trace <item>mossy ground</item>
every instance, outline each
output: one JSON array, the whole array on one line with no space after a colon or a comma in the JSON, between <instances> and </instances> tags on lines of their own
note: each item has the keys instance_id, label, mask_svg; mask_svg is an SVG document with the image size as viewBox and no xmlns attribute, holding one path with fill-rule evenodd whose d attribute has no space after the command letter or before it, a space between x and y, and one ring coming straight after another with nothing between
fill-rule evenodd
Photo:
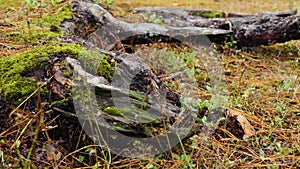
<instances>
[{"instance_id":1,"label":"mossy ground","mask_svg":"<svg viewBox=\"0 0 300 169\"><path fill-rule=\"evenodd\" d=\"M0 26L0 39L5 44L0 46L0 56L7 56L23 51L27 50L33 47L49 45L57 43L56 38L62 36L63 34L59 28L60 23L66 19L72 18L73 14L71 11L70 6L67 2L57 1L44 1L39 5L27 4L25 1L19 0L15 1L4 1L0 2L1 6L0 15L3 16L0 21L4 26Z\"/></svg>"}]
</instances>

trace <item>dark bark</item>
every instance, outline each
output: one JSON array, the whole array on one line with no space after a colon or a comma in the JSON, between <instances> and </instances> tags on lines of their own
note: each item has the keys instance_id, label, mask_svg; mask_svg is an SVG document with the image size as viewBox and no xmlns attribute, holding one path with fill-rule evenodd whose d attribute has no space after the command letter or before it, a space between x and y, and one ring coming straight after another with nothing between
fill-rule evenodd
<instances>
[{"instance_id":1,"label":"dark bark","mask_svg":"<svg viewBox=\"0 0 300 169\"><path fill-rule=\"evenodd\" d=\"M194 27L181 27L165 26L149 23L137 23L135 24L122 21L115 18L105 9L99 5L87 0L78 0L72 2L72 10L78 14L78 16L72 20L74 21L66 21L63 25L62 23L62 28L65 32L80 35L80 36L84 35L88 36L90 32L99 33L93 28L98 27L96 28L102 29L104 26L107 30L106 34L115 34L111 37L116 36L118 37L123 36L117 33L120 32L131 36L120 40L124 43L147 43L155 41L168 42L176 42L176 41L188 38L192 36L205 36L209 37L212 42L220 43L228 39L232 36L232 31L228 30ZM96 41L102 41L105 43L104 46L110 46L106 43L112 43L113 37L107 42L107 39L103 40L99 39ZM103 38L100 34L97 38Z\"/></svg>"},{"instance_id":2,"label":"dark bark","mask_svg":"<svg viewBox=\"0 0 300 169\"><path fill-rule=\"evenodd\" d=\"M184 26L192 26L210 28L216 29L229 30L233 31L233 38L237 43L240 47L248 47L262 45L271 45L275 43L286 42L286 41L300 39L300 15L294 15L298 12L295 10L283 12L267 12L254 15L245 15L233 14L231 13L227 14L221 11L206 11L186 9L162 8L139 8L134 9L139 13L150 15L154 13L156 17L160 18L162 22L168 25L183 27ZM205 18L209 16L215 18Z\"/></svg>"},{"instance_id":3,"label":"dark bark","mask_svg":"<svg viewBox=\"0 0 300 169\"><path fill-rule=\"evenodd\" d=\"M167 26L149 23L138 23L134 24L122 21L115 18L104 8L100 5L88 0L77 0L72 3L72 9L79 15L70 22L63 23L63 31L89 36L93 32L107 25L112 29L110 31L115 34L120 31L133 36L122 39L122 43L147 43L155 41L169 42L173 42L177 39L187 38L191 36L207 36L212 42L219 43L226 41L235 40L240 47L248 47L262 45L271 45L280 42L284 42L295 39L300 39L300 34L299 30L300 24L300 15L294 15L298 12L295 10L283 12L268 12L252 15L243 15L231 13L227 14L221 11L194 10L190 9L162 8L138 8L134 10L138 13L150 16L154 14L157 19Z\"/></svg>"}]
</instances>

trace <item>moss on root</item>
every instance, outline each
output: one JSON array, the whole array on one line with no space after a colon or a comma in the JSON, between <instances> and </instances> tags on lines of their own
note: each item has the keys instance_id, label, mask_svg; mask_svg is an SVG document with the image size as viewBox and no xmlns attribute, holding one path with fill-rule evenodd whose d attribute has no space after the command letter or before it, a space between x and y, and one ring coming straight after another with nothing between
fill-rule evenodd
<instances>
[{"instance_id":1,"label":"moss on root","mask_svg":"<svg viewBox=\"0 0 300 169\"><path fill-rule=\"evenodd\" d=\"M82 50L77 59L81 62L84 67L85 70L90 73L94 75L102 76L106 79L111 82L113 73L114 73L115 69L114 61L113 60L110 56L106 55L94 50Z\"/></svg>"},{"instance_id":2,"label":"moss on root","mask_svg":"<svg viewBox=\"0 0 300 169\"><path fill-rule=\"evenodd\" d=\"M45 66L45 65L49 59L50 54L64 53L68 53L71 55L78 55L82 48L78 45L74 44L57 44L59 45L50 46L39 48L33 49L20 53L7 57L0 57L0 98L6 101L11 102L16 105L18 104L31 94L37 87L36 82L32 80L31 76L34 76L34 70L38 70Z\"/></svg>"},{"instance_id":3,"label":"moss on root","mask_svg":"<svg viewBox=\"0 0 300 169\"><path fill-rule=\"evenodd\" d=\"M56 55L63 54L78 59L82 62L86 71L91 72L95 72L95 74L105 77L106 79L110 81L114 72L114 65L109 62L112 62L109 56L100 53L96 51L87 50L77 44L55 44L57 45L48 46L40 48L33 49L20 53L7 57L0 57L0 100L8 101L15 105L20 103L33 92L37 89L37 82L33 80L34 75L35 77L35 72L42 70L45 66L48 60L50 55ZM42 93L46 94L45 88ZM71 74L73 72L68 72Z\"/></svg>"},{"instance_id":4,"label":"moss on root","mask_svg":"<svg viewBox=\"0 0 300 169\"><path fill-rule=\"evenodd\" d=\"M72 44L62 44L57 41L57 37L60 37L64 35L60 29L60 24L65 20L71 19L74 15L69 4L58 0L50 3L46 2L45 8L50 9L45 13L41 13L42 17L32 16L32 14L36 13L35 8L28 8L29 12L26 18L22 20L14 20L14 24L19 28L1 35L0 36L13 44L22 44L28 48L32 48L34 46L44 46L42 47L37 47L33 49L6 57L6 52L0 53L0 55L5 55L0 58L0 99L11 103L15 105L20 103L34 91L37 89L37 80L32 80L35 76L35 72L42 70L49 59L50 54L59 56L59 53L66 53L70 55L63 55L66 56L71 56L77 59L82 58L87 63L86 67L87 69L96 68L95 74L103 76L109 81L112 79L112 75L114 71L114 66L111 66L113 62L110 57L95 51L87 50L83 49L80 45ZM70 77L73 72L65 72L65 77ZM42 93L46 94L47 92L45 88ZM7 6L12 6L10 2Z\"/></svg>"},{"instance_id":5,"label":"moss on root","mask_svg":"<svg viewBox=\"0 0 300 169\"><path fill-rule=\"evenodd\" d=\"M197 13L196 12L192 15L194 16L198 16L208 18L223 18L227 15L223 12L213 11L209 11L205 12L201 12Z\"/></svg>"},{"instance_id":6,"label":"moss on root","mask_svg":"<svg viewBox=\"0 0 300 169\"><path fill-rule=\"evenodd\" d=\"M104 109L103 112L107 113L107 114L115 116L119 116L124 117L124 114L120 112L118 108L114 107L108 107Z\"/></svg>"}]
</instances>

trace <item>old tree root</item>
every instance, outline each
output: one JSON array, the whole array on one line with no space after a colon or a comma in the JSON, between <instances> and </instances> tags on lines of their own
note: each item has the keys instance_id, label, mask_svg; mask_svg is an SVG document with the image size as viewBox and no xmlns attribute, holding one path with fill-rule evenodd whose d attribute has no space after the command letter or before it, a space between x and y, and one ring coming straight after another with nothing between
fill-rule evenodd
<instances>
[{"instance_id":1,"label":"old tree root","mask_svg":"<svg viewBox=\"0 0 300 169\"><path fill-rule=\"evenodd\" d=\"M53 99L59 104L52 104L51 108L56 112L63 114L66 119L87 119L86 114L78 114L78 110L84 112L91 109L88 104L91 98L96 101L91 103L98 106L92 109L96 119L102 117L107 121L106 126L123 133L139 135L141 137L150 137L164 133L168 129L176 131L176 127L188 132L185 137L199 131L197 124L189 129L190 124L176 123L181 118L188 122L193 117L203 117L205 113L194 110L190 113L189 109L183 110L185 96L175 87L171 87L163 82L189 77L187 72L181 69L171 72L155 70L144 61L138 58L139 54L133 49L135 45L158 43L173 43L177 44L184 41L196 46L195 42L189 42L194 38L202 40L206 37L212 42L217 43L235 40L240 47L246 47L262 45L270 45L274 43L288 41L294 39L300 39L300 15L295 15L297 11L291 11L279 13L263 13L255 15L228 14L218 11L206 11L187 9L159 8L138 8L134 10L145 16L156 16L160 24L146 23L130 23L117 19L100 5L89 0L76 0L71 3L73 12L77 14L70 20L64 21L61 26L62 30L70 36L60 38L62 42L71 43L77 43L91 51L84 51L76 58L63 54L60 59L55 58L47 69L48 77L53 77L49 86ZM78 90L72 93L74 103L81 103L75 105L76 113L71 106L59 105L60 101L69 97L70 86ZM66 76L66 72L70 67L74 70L72 78ZM192 91L197 91L192 84L186 88ZM96 94L91 97L87 95L90 91ZM130 103L130 108L121 106ZM115 101L113 97L122 98ZM115 136L107 136L115 140ZM160 103L157 98L164 100ZM120 106L115 106L116 101ZM117 81L114 77L120 77Z\"/></svg>"},{"instance_id":2,"label":"old tree root","mask_svg":"<svg viewBox=\"0 0 300 169\"><path fill-rule=\"evenodd\" d=\"M130 45L158 43L178 43L191 40L191 37L207 37L211 42L220 43L227 41L235 40L239 46L243 47L263 45L269 45L278 42L283 42L300 38L299 28L300 24L300 15L295 15L297 11L290 11L279 13L263 13L255 15L249 15L229 14L219 11L206 11L187 9L159 8L137 8L135 11L144 15L154 15L160 20L160 24L146 23L130 23L117 19L100 5L88 0L77 0L72 2L72 11L78 14L71 20L66 21L61 25L63 30L67 33L76 36L68 36L60 39L65 42L78 43L84 46L88 49L94 50L100 53L99 55L106 55L107 64L111 66L122 63L124 67L118 67L115 71L119 72L120 77L126 77L119 79L119 84L112 85L112 80L113 72L109 72L109 76L98 76L86 70L81 66L77 60L71 58L67 58L66 63L70 65L80 75L85 75L88 85L95 87L97 104L100 105L96 111L98 116L103 117L116 126L112 127L120 132L140 134L147 137L159 134L158 129L154 133L147 128L163 128L167 127L163 123L169 123L170 127L182 113L181 110L183 96L180 92L166 86L162 81L161 75L149 68L147 64L138 59L136 55L114 52L114 50L128 47L131 54L134 49L130 49ZM139 109L115 108L112 93L121 98L129 97L129 102L124 101L124 104L128 102ZM149 89L157 93L162 90L166 99L163 108L158 104L153 104L150 100L155 98L154 94L149 98ZM174 72L164 76L171 80L182 72ZM126 78L131 80L127 90L123 85L127 83ZM151 115L147 114L147 110L152 110ZM62 113L65 111L56 109ZM122 99L117 101L122 103ZM85 109L84 105L80 109ZM85 96L80 95L81 98Z\"/></svg>"},{"instance_id":3,"label":"old tree root","mask_svg":"<svg viewBox=\"0 0 300 169\"><path fill-rule=\"evenodd\" d=\"M78 13L79 17L73 20L78 25L69 24L66 21L64 25L66 31L79 33L78 29L86 31L86 26L83 30L84 25L92 27L96 25L100 27L106 24L113 24L115 28L128 34L140 35L140 36L125 40L122 43L135 41L135 43L148 42L152 39L170 40L170 38L175 38L178 36L188 36L205 35L213 42L220 43L226 40L235 40L240 47L247 47L263 45L270 45L276 43L292 40L300 39L300 15L294 15L298 12L295 10L284 12L269 12L252 15L227 14L221 11L209 11L186 9L164 8L136 8L135 11L140 14L147 17L155 16L161 25L149 23L141 23L133 24L121 21L113 17L110 13L100 6L88 1L76 1L72 3L74 12ZM166 35L166 33L171 36L167 38L159 35Z\"/></svg>"}]
</instances>

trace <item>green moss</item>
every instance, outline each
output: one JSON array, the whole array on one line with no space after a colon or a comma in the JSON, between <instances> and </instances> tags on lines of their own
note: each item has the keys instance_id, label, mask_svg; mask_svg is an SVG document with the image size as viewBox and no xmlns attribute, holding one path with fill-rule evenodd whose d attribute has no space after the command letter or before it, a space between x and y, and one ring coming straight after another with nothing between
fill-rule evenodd
<instances>
[{"instance_id":1,"label":"green moss","mask_svg":"<svg viewBox=\"0 0 300 169\"><path fill-rule=\"evenodd\" d=\"M54 26L58 27L64 20L71 19L73 16L73 12L71 10L70 5L67 4L61 8L58 9L61 11L54 11L56 12L52 15L46 16L41 17L43 18L37 18L32 21L32 23L37 25L40 26L48 26L46 27Z\"/></svg>"},{"instance_id":2,"label":"green moss","mask_svg":"<svg viewBox=\"0 0 300 169\"><path fill-rule=\"evenodd\" d=\"M67 105L68 103L68 99L63 99L61 100L53 101L49 107L51 107L49 108L53 107L57 105L61 105L59 106L63 105Z\"/></svg>"},{"instance_id":3,"label":"green moss","mask_svg":"<svg viewBox=\"0 0 300 169\"><path fill-rule=\"evenodd\" d=\"M104 54L99 53L98 51L90 50L83 50L78 57L78 59L82 64L85 70L90 73L94 75L102 76L109 81L113 80L112 79L112 76L115 70L114 64L110 63L111 61L111 57Z\"/></svg>"},{"instance_id":4,"label":"green moss","mask_svg":"<svg viewBox=\"0 0 300 169\"><path fill-rule=\"evenodd\" d=\"M155 119L149 116L141 116L141 120L146 123L152 122L150 123L154 124L158 124L159 122Z\"/></svg>"},{"instance_id":5,"label":"green moss","mask_svg":"<svg viewBox=\"0 0 300 169\"><path fill-rule=\"evenodd\" d=\"M73 72L72 72L66 71L68 72L64 72L63 74L66 78L70 78L73 74Z\"/></svg>"},{"instance_id":6,"label":"green moss","mask_svg":"<svg viewBox=\"0 0 300 169\"><path fill-rule=\"evenodd\" d=\"M105 59L101 59L99 67L100 69L99 68L99 72L98 74L104 77L108 80L110 81L112 80L112 76L111 76L114 71L114 68L109 64L108 60L104 58Z\"/></svg>"},{"instance_id":7,"label":"green moss","mask_svg":"<svg viewBox=\"0 0 300 169\"><path fill-rule=\"evenodd\" d=\"M103 112L107 113L107 114L115 116L119 116L124 117L124 114L121 113L118 108L114 107L108 107L104 109Z\"/></svg>"},{"instance_id":8,"label":"green moss","mask_svg":"<svg viewBox=\"0 0 300 169\"><path fill-rule=\"evenodd\" d=\"M79 45L73 44L57 44L57 45L34 49L30 50L7 57L0 57L0 96L5 100L13 103L18 104L32 93L37 87L36 83L28 77L34 75L33 71L46 65L48 59L49 54L53 54L62 52L63 53L68 53L71 55L77 55L83 49ZM45 93L44 89L41 93Z\"/></svg>"},{"instance_id":9,"label":"green moss","mask_svg":"<svg viewBox=\"0 0 300 169\"><path fill-rule=\"evenodd\" d=\"M129 116L133 116L136 114L134 113L133 113L131 109L127 108L119 108L119 111L123 114Z\"/></svg>"},{"instance_id":10,"label":"green moss","mask_svg":"<svg viewBox=\"0 0 300 169\"><path fill-rule=\"evenodd\" d=\"M200 11L202 12L197 12L193 13L193 16L198 16L208 18L223 18L227 15L223 12L213 11L203 11L205 12Z\"/></svg>"},{"instance_id":11,"label":"green moss","mask_svg":"<svg viewBox=\"0 0 300 169\"><path fill-rule=\"evenodd\" d=\"M131 90L129 92L130 97L132 97L138 100L139 101L143 102L145 100L144 96L135 91Z\"/></svg>"},{"instance_id":12,"label":"green moss","mask_svg":"<svg viewBox=\"0 0 300 169\"><path fill-rule=\"evenodd\" d=\"M64 20L73 18L73 12L72 12L69 4L65 4L61 5L54 5L51 9L51 14L45 13L43 17L36 17L32 19L22 20L19 21L13 24L19 25L19 27L18 31L4 34L4 38L10 41L11 41L33 45L37 45L39 44L43 45L48 42L51 41L55 41L57 37L63 36L63 34L60 29L60 25ZM50 5L49 3L48 6Z\"/></svg>"},{"instance_id":13,"label":"green moss","mask_svg":"<svg viewBox=\"0 0 300 169\"><path fill-rule=\"evenodd\" d=\"M31 31L29 32L31 33L26 33L14 32L6 35L6 39L9 40L17 42L19 42L34 45L38 45L40 42L45 41L52 41L56 39L58 37L62 36L62 34L55 32L49 32L48 30L42 29L38 28L40 29L35 29Z\"/></svg>"}]
</instances>

